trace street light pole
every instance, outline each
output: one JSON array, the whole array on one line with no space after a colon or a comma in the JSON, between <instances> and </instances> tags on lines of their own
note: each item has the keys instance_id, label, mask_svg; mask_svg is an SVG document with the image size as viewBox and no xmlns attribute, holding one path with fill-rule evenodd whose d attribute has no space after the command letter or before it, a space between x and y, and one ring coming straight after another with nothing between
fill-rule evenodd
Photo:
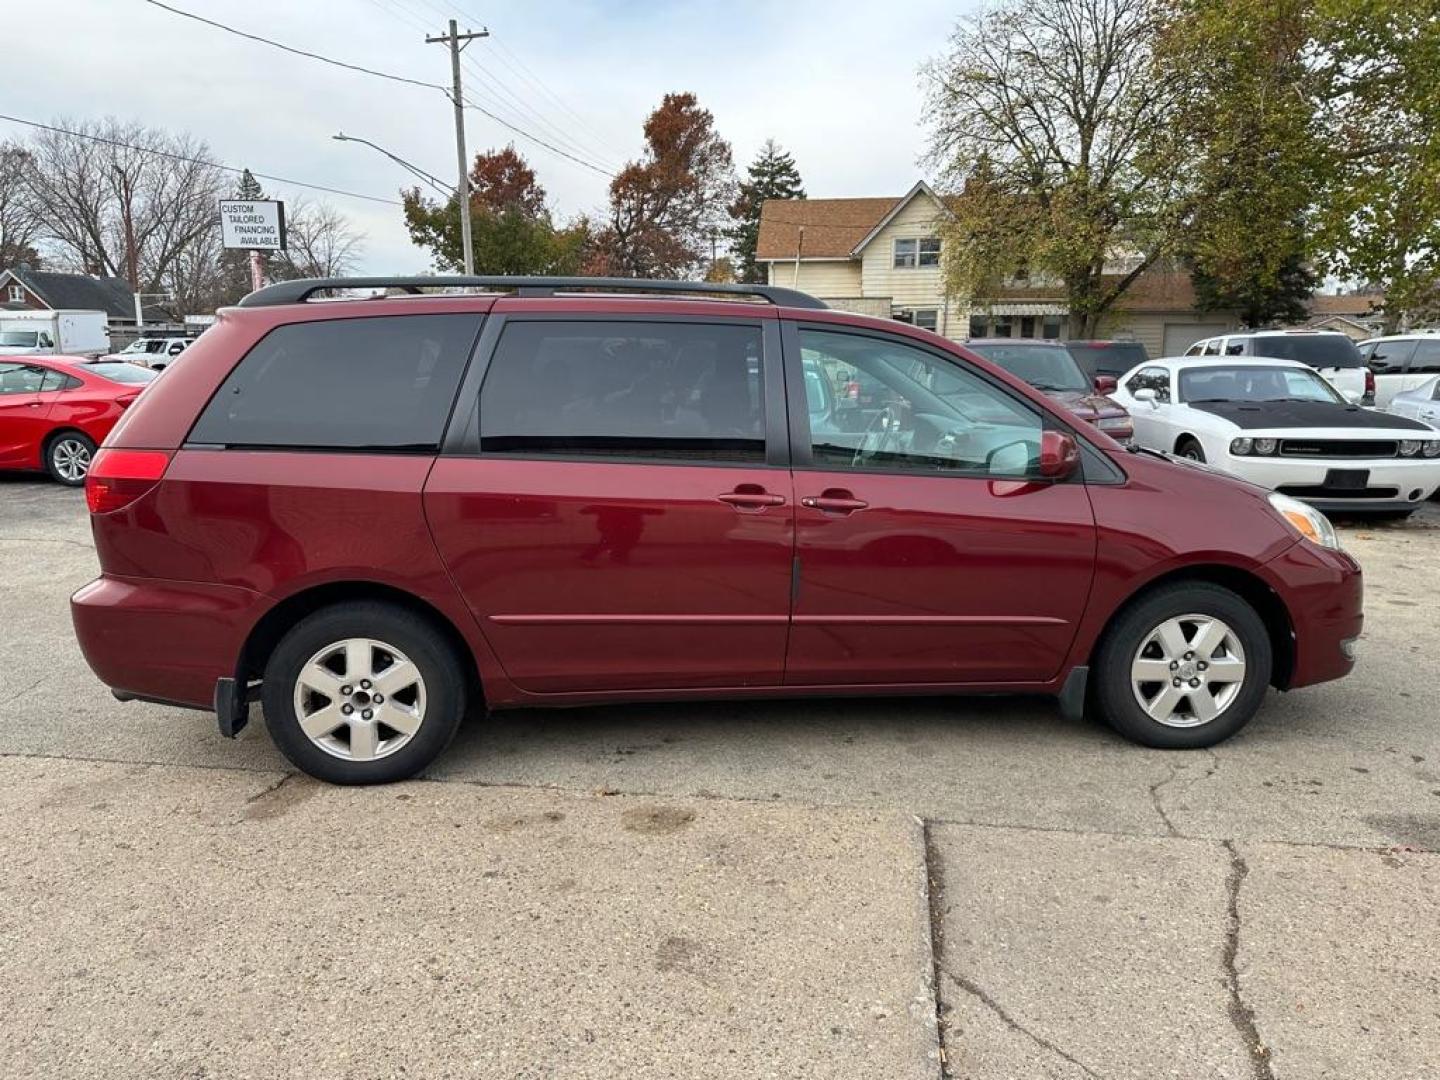
<instances>
[{"instance_id":1,"label":"street light pole","mask_svg":"<svg viewBox=\"0 0 1440 1080\"><path fill-rule=\"evenodd\" d=\"M366 139L347 135L340 131L331 138L337 141L358 143L370 147L390 159L447 198L455 194L455 190L436 177L386 149Z\"/></svg>"},{"instance_id":2,"label":"street light pole","mask_svg":"<svg viewBox=\"0 0 1440 1080\"><path fill-rule=\"evenodd\" d=\"M452 99L454 110L458 172L457 195L460 205L460 211L464 273L469 275L474 273L474 263L466 146L465 148L464 107L460 62L460 54L465 44L474 39L488 37L488 30L468 31L463 35L459 33L456 20L452 19L448 21L448 31L446 35L425 37L426 43L445 43L450 49L452 73Z\"/></svg>"}]
</instances>

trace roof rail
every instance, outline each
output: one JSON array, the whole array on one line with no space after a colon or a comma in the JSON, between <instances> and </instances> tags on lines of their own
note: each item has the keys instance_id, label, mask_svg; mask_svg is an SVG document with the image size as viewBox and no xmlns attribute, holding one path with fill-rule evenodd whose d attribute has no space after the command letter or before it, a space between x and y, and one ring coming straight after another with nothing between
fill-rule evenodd
<instances>
[{"instance_id":1,"label":"roof rail","mask_svg":"<svg viewBox=\"0 0 1440 1080\"><path fill-rule=\"evenodd\" d=\"M514 292L517 296L536 297L554 296L561 292L594 291L679 294L692 297L710 296L755 297L774 305L798 308L823 309L828 305L809 294L788 288L760 285L601 277L451 276L319 278L284 281L266 286L247 295L240 302L240 307L261 307L304 302L317 292L341 289L396 289L417 295L427 289L454 288L477 288Z\"/></svg>"}]
</instances>

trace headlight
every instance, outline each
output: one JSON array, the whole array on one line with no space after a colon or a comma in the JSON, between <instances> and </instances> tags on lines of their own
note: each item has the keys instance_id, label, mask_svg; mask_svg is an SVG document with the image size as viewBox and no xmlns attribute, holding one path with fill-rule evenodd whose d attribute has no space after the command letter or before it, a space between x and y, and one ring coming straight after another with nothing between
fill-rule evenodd
<instances>
[{"instance_id":1,"label":"headlight","mask_svg":"<svg viewBox=\"0 0 1440 1080\"><path fill-rule=\"evenodd\" d=\"M1340 546L1337 536L1329 520L1316 509L1298 500L1277 492L1271 492L1268 497L1270 504L1301 536L1321 546L1339 550Z\"/></svg>"},{"instance_id":2,"label":"headlight","mask_svg":"<svg viewBox=\"0 0 1440 1080\"><path fill-rule=\"evenodd\" d=\"M1423 456L1432 458L1440 455L1440 440L1430 440L1424 442Z\"/></svg>"},{"instance_id":3,"label":"headlight","mask_svg":"<svg viewBox=\"0 0 1440 1080\"><path fill-rule=\"evenodd\" d=\"M1418 440L1401 440L1398 445L1398 451L1400 456L1405 457L1413 457L1421 450L1421 442Z\"/></svg>"},{"instance_id":4,"label":"headlight","mask_svg":"<svg viewBox=\"0 0 1440 1080\"><path fill-rule=\"evenodd\" d=\"M1259 438L1254 441L1254 447L1255 453L1262 455L1272 455L1277 451L1278 443L1276 439L1272 438Z\"/></svg>"},{"instance_id":5,"label":"headlight","mask_svg":"<svg viewBox=\"0 0 1440 1080\"><path fill-rule=\"evenodd\" d=\"M1252 452L1253 442L1252 438L1235 438L1230 445L1230 451L1233 455L1242 456L1248 455Z\"/></svg>"},{"instance_id":6,"label":"headlight","mask_svg":"<svg viewBox=\"0 0 1440 1080\"><path fill-rule=\"evenodd\" d=\"M1130 419L1127 414L1126 416L1115 416L1098 418L1095 422L1096 427L1102 430L1110 431L1111 430L1129 429L1133 426Z\"/></svg>"}]
</instances>

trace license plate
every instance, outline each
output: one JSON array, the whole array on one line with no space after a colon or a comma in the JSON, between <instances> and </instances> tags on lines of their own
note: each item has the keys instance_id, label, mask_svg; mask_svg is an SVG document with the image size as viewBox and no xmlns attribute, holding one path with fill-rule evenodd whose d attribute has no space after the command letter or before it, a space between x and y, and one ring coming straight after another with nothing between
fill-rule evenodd
<instances>
[{"instance_id":1,"label":"license plate","mask_svg":"<svg viewBox=\"0 0 1440 1080\"><path fill-rule=\"evenodd\" d=\"M1339 489L1356 490L1365 489L1368 485L1369 470L1357 470L1336 469L1327 471L1325 486Z\"/></svg>"}]
</instances>

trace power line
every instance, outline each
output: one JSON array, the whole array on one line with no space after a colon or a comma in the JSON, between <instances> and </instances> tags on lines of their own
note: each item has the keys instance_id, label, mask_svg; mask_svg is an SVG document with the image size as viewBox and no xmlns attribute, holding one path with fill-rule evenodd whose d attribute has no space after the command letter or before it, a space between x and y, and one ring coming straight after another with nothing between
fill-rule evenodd
<instances>
[{"instance_id":1,"label":"power line","mask_svg":"<svg viewBox=\"0 0 1440 1080\"><path fill-rule=\"evenodd\" d=\"M405 84L444 91L444 86L393 74L338 60L316 53L300 49L257 35L245 32L225 24L168 5L158 0L143 0L151 5L177 15L252 41L265 44L293 54L342 68Z\"/></svg>"},{"instance_id":2,"label":"power line","mask_svg":"<svg viewBox=\"0 0 1440 1080\"><path fill-rule=\"evenodd\" d=\"M388 80L439 91L450 97L450 91L442 85L409 78L334 59L321 54L293 47L271 39L242 31L223 23L208 19L155 0L143 0L148 4L182 17L196 21L231 34L293 54L334 66ZM562 149L519 126L508 121L481 105L466 101L463 106L481 113L512 132L583 167L608 177L614 177L609 171Z\"/></svg>"},{"instance_id":3,"label":"power line","mask_svg":"<svg viewBox=\"0 0 1440 1080\"><path fill-rule=\"evenodd\" d=\"M0 119L25 126L187 163L207 166L222 171L239 175L249 171L254 177L292 186L316 190L352 198L395 206L404 205L400 201L297 180L233 166L150 147L145 147L106 137L59 127L0 113Z\"/></svg>"}]
</instances>

